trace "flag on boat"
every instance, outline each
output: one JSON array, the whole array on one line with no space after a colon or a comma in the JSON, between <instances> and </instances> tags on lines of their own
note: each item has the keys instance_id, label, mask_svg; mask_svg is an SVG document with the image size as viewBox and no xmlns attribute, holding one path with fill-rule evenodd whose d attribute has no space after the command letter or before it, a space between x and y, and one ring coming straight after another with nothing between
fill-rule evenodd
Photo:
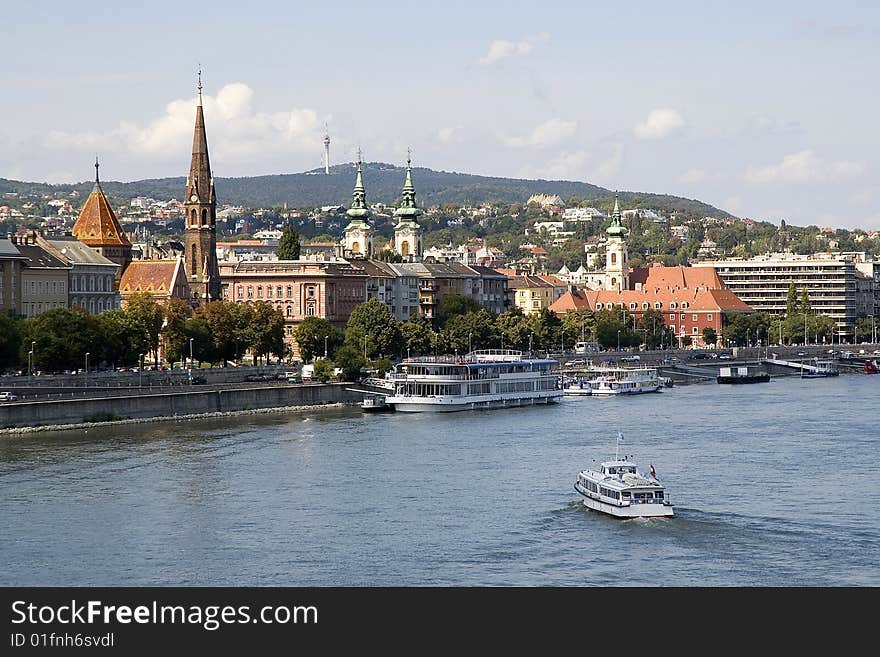
<instances>
[{"instance_id":1,"label":"flag on boat","mask_svg":"<svg viewBox=\"0 0 880 657\"><path fill-rule=\"evenodd\" d=\"M656 479L656 473L653 464L650 465L650 470L652 478Z\"/></svg>"}]
</instances>

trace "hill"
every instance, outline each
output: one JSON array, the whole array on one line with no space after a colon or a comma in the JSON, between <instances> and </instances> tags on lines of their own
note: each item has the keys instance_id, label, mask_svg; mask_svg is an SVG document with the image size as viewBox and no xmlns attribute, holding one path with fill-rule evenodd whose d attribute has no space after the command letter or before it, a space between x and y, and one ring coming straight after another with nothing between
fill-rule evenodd
<instances>
[{"instance_id":1,"label":"hill","mask_svg":"<svg viewBox=\"0 0 880 657\"><path fill-rule=\"evenodd\" d=\"M552 180L533 180L483 176L454 172L436 171L426 168L413 168L413 176L420 204L424 206L447 204L479 204L489 202L523 203L533 194L556 194L565 199L576 198L609 204L615 195L613 191L584 182ZM299 173L216 179L218 202L251 207L309 207L338 204L348 205L354 183L354 163L333 166L328 176L320 169ZM645 207L695 216L732 217L729 213L697 200L661 194L622 191L618 194L624 207ZM103 190L113 199L127 199L143 196L159 199L182 198L185 180L182 176L126 182L102 181ZM395 203L403 184L405 169L384 163L365 163L364 178L369 202ZM0 194L14 192L24 196L39 195L64 196L75 190L86 196L93 186L92 182L56 185L0 179Z\"/></svg>"}]
</instances>

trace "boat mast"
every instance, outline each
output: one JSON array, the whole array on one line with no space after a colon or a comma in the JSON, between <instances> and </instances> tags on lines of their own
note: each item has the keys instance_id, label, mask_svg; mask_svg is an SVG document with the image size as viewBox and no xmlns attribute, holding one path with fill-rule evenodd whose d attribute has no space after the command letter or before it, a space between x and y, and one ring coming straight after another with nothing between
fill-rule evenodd
<instances>
[{"instance_id":1,"label":"boat mast","mask_svg":"<svg viewBox=\"0 0 880 657\"><path fill-rule=\"evenodd\" d=\"M622 433L618 432L616 443L615 457L615 461L620 460L618 459L619 447L620 442L623 438Z\"/></svg>"}]
</instances>

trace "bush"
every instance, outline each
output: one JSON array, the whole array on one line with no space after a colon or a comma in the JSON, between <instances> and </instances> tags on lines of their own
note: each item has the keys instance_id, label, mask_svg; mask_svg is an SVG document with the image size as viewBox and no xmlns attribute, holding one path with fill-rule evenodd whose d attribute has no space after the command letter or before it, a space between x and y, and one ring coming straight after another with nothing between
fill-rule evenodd
<instances>
[{"instance_id":1,"label":"bush","mask_svg":"<svg viewBox=\"0 0 880 657\"><path fill-rule=\"evenodd\" d=\"M322 383L326 383L333 377L333 367L331 361L324 359L317 359L314 364L314 378Z\"/></svg>"}]
</instances>

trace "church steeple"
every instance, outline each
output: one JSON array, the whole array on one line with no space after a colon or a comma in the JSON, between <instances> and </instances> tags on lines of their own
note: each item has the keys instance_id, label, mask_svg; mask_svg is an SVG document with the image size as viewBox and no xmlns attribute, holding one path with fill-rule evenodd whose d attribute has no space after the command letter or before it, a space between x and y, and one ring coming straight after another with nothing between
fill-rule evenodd
<instances>
[{"instance_id":1,"label":"church steeple","mask_svg":"<svg viewBox=\"0 0 880 657\"><path fill-rule=\"evenodd\" d=\"M616 193L614 205L612 212L612 223L606 230L607 235L614 237L625 237L627 230L622 224L621 219L621 213L617 194Z\"/></svg>"},{"instance_id":2,"label":"church steeple","mask_svg":"<svg viewBox=\"0 0 880 657\"><path fill-rule=\"evenodd\" d=\"M220 275L216 255L216 198L213 178L210 166L203 108L201 70L199 70L197 89L198 93L190 170L187 179L184 203L186 218L185 240L186 244L185 262L186 270L195 303L200 304L221 299Z\"/></svg>"},{"instance_id":3,"label":"church steeple","mask_svg":"<svg viewBox=\"0 0 880 657\"><path fill-rule=\"evenodd\" d=\"M358 149L357 173L355 185L352 196L352 201L349 209L346 214L353 218L362 218L370 216L371 213L366 203L366 193L362 175L362 158L360 149Z\"/></svg>"},{"instance_id":4,"label":"church steeple","mask_svg":"<svg viewBox=\"0 0 880 657\"><path fill-rule=\"evenodd\" d=\"M357 171L355 185L352 195L352 202L346 214L351 220L344 231L344 236L341 244L343 251L343 256L359 258L372 257L373 249L373 227L368 223L368 219L372 214L366 202L366 193L362 173L362 157L360 149L358 149Z\"/></svg>"},{"instance_id":5,"label":"church steeple","mask_svg":"<svg viewBox=\"0 0 880 657\"><path fill-rule=\"evenodd\" d=\"M411 150L408 149L405 183L402 190L400 204L393 214L399 219L395 229L395 252L411 261L421 259L422 253L422 244L420 228L417 218L423 214L423 210L418 207L416 201L416 194L412 179Z\"/></svg>"}]
</instances>

